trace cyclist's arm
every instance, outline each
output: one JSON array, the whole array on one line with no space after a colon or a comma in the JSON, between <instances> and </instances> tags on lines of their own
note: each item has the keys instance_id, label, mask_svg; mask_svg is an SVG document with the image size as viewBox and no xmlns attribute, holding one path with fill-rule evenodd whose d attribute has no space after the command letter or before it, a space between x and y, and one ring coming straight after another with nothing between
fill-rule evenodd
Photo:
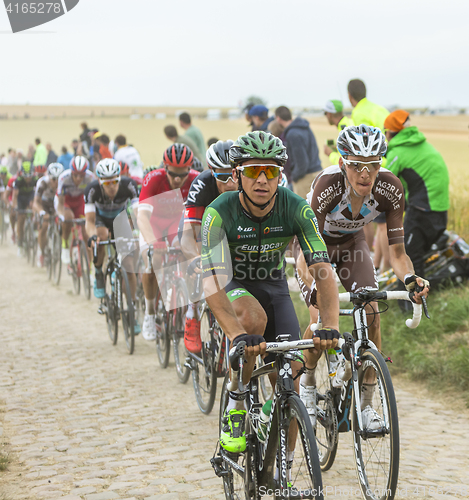
<instances>
[{"instance_id":1,"label":"cyclist's arm","mask_svg":"<svg viewBox=\"0 0 469 500\"><path fill-rule=\"evenodd\" d=\"M313 211L305 201L299 205L294 221L298 224L297 236L304 255L305 260L311 274L316 281L316 285L318 292L318 304L321 314L323 326L326 328L332 328L338 330L339 318L339 309L338 290L331 264L330 264L326 246L319 232L316 218Z\"/></svg>"},{"instance_id":2,"label":"cyclist's arm","mask_svg":"<svg viewBox=\"0 0 469 500\"><path fill-rule=\"evenodd\" d=\"M324 328L331 328L339 331L339 309L338 288L332 267L330 263L322 262L310 266L309 269L316 282L318 307L320 311L322 323Z\"/></svg>"},{"instance_id":3,"label":"cyclist's arm","mask_svg":"<svg viewBox=\"0 0 469 500\"><path fill-rule=\"evenodd\" d=\"M58 205L57 210L58 214L62 216L63 217L65 216L65 212L64 199L65 199L64 195L58 195Z\"/></svg>"},{"instance_id":4,"label":"cyclist's arm","mask_svg":"<svg viewBox=\"0 0 469 500\"><path fill-rule=\"evenodd\" d=\"M96 220L96 208L94 203L85 203L85 231L89 238L97 235Z\"/></svg>"},{"instance_id":5,"label":"cyclist's arm","mask_svg":"<svg viewBox=\"0 0 469 500\"><path fill-rule=\"evenodd\" d=\"M200 235L200 230L201 224L192 222L185 222L183 228L183 232L181 240L181 249L185 257L189 260L193 259L200 256L201 252L201 243L197 241Z\"/></svg>"},{"instance_id":6,"label":"cyclist's arm","mask_svg":"<svg viewBox=\"0 0 469 500\"><path fill-rule=\"evenodd\" d=\"M35 196L34 198L33 207L33 211L37 213L40 213L43 209L42 202L42 198L39 196Z\"/></svg>"},{"instance_id":7,"label":"cyclist's arm","mask_svg":"<svg viewBox=\"0 0 469 500\"><path fill-rule=\"evenodd\" d=\"M152 207L148 205L140 203L138 212L137 217L138 227L144 239L147 244L153 244L156 239L154 235L150 220L151 219Z\"/></svg>"}]
</instances>

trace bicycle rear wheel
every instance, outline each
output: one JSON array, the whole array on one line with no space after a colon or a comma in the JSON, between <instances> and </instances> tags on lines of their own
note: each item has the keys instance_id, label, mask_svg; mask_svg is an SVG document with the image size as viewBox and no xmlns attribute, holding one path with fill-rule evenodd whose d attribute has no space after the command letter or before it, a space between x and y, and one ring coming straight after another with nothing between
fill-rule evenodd
<instances>
[{"instance_id":1,"label":"bicycle rear wheel","mask_svg":"<svg viewBox=\"0 0 469 500\"><path fill-rule=\"evenodd\" d=\"M184 339L185 319L187 310L188 298L188 292L185 284L182 279L178 279L176 283L176 303L177 309L173 313L173 326L171 330L172 336L173 351L174 355L177 374L179 381L184 384L187 383L190 373L190 369L184 366L186 361L187 353L184 343Z\"/></svg>"},{"instance_id":2,"label":"bicycle rear wheel","mask_svg":"<svg viewBox=\"0 0 469 500\"><path fill-rule=\"evenodd\" d=\"M80 241L80 253L81 271L81 275L83 283L83 290L86 298L90 301L91 295L91 285L90 272L90 268L87 249L86 245L84 241Z\"/></svg>"},{"instance_id":3,"label":"bicycle rear wheel","mask_svg":"<svg viewBox=\"0 0 469 500\"><path fill-rule=\"evenodd\" d=\"M56 285L59 285L61 276L61 267L62 269L61 254L62 246L61 235L57 229L53 231L52 247L51 251L52 269L52 274L53 280Z\"/></svg>"},{"instance_id":4,"label":"bicycle rear wheel","mask_svg":"<svg viewBox=\"0 0 469 500\"><path fill-rule=\"evenodd\" d=\"M375 422L374 429L360 429L357 415L357 411L362 412L362 403L357 401L354 393L352 408L354 408L352 420L352 427L358 479L364 497L369 500L393 500L395 493L398 479L399 463L399 431L397 407L390 374L384 360L379 352L373 349L369 349L362 354L361 359L362 364L358 372L358 380L364 407L370 406L377 414L379 428ZM363 396L364 391L368 394L365 400Z\"/></svg>"},{"instance_id":5,"label":"bicycle rear wheel","mask_svg":"<svg viewBox=\"0 0 469 500\"><path fill-rule=\"evenodd\" d=\"M113 345L116 345L118 336L118 310L117 297L115 291L115 284L112 284L111 279L113 271L113 267L110 273L108 268L105 275L105 295L104 300L108 333Z\"/></svg>"},{"instance_id":6,"label":"bicycle rear wheel","mask_svg":"<svg viewBox=\"0 0 469 500\"><path fill-rule=\"evenodd\" d=\"M191 357L193 386L197 403L201 412L205 414L209 414L213 408L216 393L217 375L214 363L214 353L213 322L215 321L210 310L206 308L203 313L200 322L200 329L202 345L202 349L198 356L201 361L198 361L195 357Z\"/></svg>"},{"instance_id":7,"label":"bicycle rear wheel","mask_svg":"<svg viewBox=\"0 0 469 500\"><path fill-rule=\"evenodd\" d=\"M0 210L0 229L1 239L1 243L3 246L6 237L7 227L5 213L3 206Z\"/></svg>"},{"instance_id":8,"label":"bicycle rear wheel","mask_svg":"<svg viewBox=\"0 0 469 500\"><path fill-rule=\"evenodd\" d=\"M163 368L167 368L169 362L170 350L171 349L170 334L171 325L173 320L172 316L172 312L166 313L163 301L160 294L157 304L156 317L157 326L156 348L160 364Z\"/></svg>"},{"instance_id":9,"label":"bicycle rear wheel","mask_svg":"<svg viewBox=\"0 0 469 500\"><path fill-rule=\"evenodd\" d=\"M305 407L298 395L294 394L287 398L285 405L285 411L286 427L279 427L279 448L277 452L278 456L280 487L282 494L276 498L282 499L287 498L308 498L323 499L323 493L321 471L314 432L309 416ZM291 442L296 431L295 443ZM292 457L291 453L292 448L294 452Z\"/></svg>"},{"instance_id":10,"label":"bicycle rear wheel","mask_svg":"<svg viewBox=\"0 0 469 500\"><path fill-rule=\"evenodd\" d=\"M79 247L81 242L77 239L73 239L70 248L70 268L73 284L74 291L77 296L80 292L80 276L81 272L80 251Z\"/></svg>"},{"instance_id":11,"label":"bicycle rear wheel","mask_svg":"<svg viewBox=\"0 0 469 500\"><path fill-rule=\"evenodd\" d=\"M317 404L317 415L315 432L321 470L326 471L330 469L335 459L338 445L338 428L337 417L335 409L328 363L326 354L323 354L319 359L316 370L316 383L318 399Z\"/></svg>"},{"instance_id":12,"label":"bicycle rear wheel","mask_svg":"<svg viewBox=\"0 0 469 500\"><path fill-rule=\"evenodd\" d=\"M125 340L129 354L133 354L135 342L134 333L135 320L134 319L134 310L128 277L125 268L120 268L121 282L120 291L121 295L120 300L121 307L120 316L121 316Z\"/></svg>"}]
</instances>

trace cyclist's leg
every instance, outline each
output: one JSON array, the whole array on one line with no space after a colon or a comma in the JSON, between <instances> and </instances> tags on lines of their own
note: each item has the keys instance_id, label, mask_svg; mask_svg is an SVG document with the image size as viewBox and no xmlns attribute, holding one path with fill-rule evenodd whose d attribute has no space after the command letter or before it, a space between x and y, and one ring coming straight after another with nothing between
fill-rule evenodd
<instances>
[{"instance_id":1,"label":"cyclist's leg","mask_svg":"<svg viewBox=\"0 0 469 500\"><path fill-rule=\"evenodd\" d=\"M263 335L267 321L266 315L264 310L256 298L248 292L244 286L233 279L225 288L228 297L237 316L246 333L251 334ZM244 452L246 445L246 441L244 429L244 425L246 412L244 408L244 401L247 393L241 393L238 388L233 391L229 391L229 396L223 419L223 427L220 436L220 443L222 447L231 452ZM251 376L255 363L255 358L253 357L247 360L244 366L243 375L243 383L247 384Z\"/></svg>"},{"instance_id":2,"label":"cyclist's leg","mask_svg":"<svg viewBox=\"0 0 469 500\"><path fill-rule=\"evenodd\" d=\"M38 240L40 252L42 255L47 242L47 233L49 222L50 216L48 213L44 215L41 227L40 228L38 235Z\"/></svg>"},{"instance_id":3,"label":"cyclist's leg","mask_svg":"<svg viewBox=\"0 0 469 500\"><path fill-rule=\"evenodd\" d=\"M17 224L18 246L22 246L24 237L24 227L26 218L26 214L22 213L18 213ZM29 209L29 202L30 198L27 194L26 196L18 195L17 202L18 210L25 210Z\"/></svg>"},{"instance_id":4,"label":"cyclist's leg","mask_svg":"<svg viewBox=\"0 0 469 500\"><path fill-rule=\"evenodd\" d=\"M95 265L95 275L94 290L94 294L96 298L103 298L105 295L105 283L104 276L102 268L103 263L105 254L105 247L101 245L97 248L97 261ZM97 237L102 241L107 240L109 232L107 228L103 224L99 222L99 218L97 216L96 223Z\"/></svg>"}]
</instances>

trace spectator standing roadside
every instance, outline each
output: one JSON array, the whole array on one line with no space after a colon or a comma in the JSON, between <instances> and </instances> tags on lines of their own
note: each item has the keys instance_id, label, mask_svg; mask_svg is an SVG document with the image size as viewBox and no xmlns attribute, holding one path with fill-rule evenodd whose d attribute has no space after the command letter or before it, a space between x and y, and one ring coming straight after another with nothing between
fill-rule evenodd
<instances>
[{"instance_id":1,"label":"spectator standing roadside","mask_svg":"<svg viewBox=\"0 0 469 500\"><path fill-rule=\"evenodd\" d=\"M71 143L71 147L74 153L74 156L78 155L77 150L79 146L79 141L77 139L73 139Z\"/></svg>"},{"instance_id":2,"label":"spectator standing roadside","mask_svg":"<svg viewBox=\"0 0 469 500\"><path fill-rule=\"evenodd\" d=\"M70 168L70 161L72 160L73 156L72 154L68 152L66 147L64 145L61 150L62 151L62 155L58 157L57 161L63 165L64 169L65 170Z\"/></svg>"},{"instance_id":3,"label":"spectator standing roadside","mask_svg":"<svg viewBox=\"0 0 469 500\"><path fill-rule=\"evenodd\" d=\"M143 179L143 163L138 152L135 147L127 144L126 137L120 134L115 139L115 143L118 148L114 155L114 159L119 162L123 162L127 164L129 168L130 177L134 178Z\"/></svg>"},{"instance_id":4,"label":"spectator standing roadside","mask_svg":"<svg viewBox=\"0 0 469 500\"><path fill-rule=\"evenodd\" d=\"M205 170L206 166L205 154L202 156L196 144L191 138L186 135L180 136L175 126L173 125L168 125L164 128L164 132L166 136L171 142L176 143L184 144L189 147L189 148L193 153L195 157L201 161Z\"/></svg>"},{"instance_id":5,"label":"spectator standing roadside","mask_svg":"<svg viewBox=\"0 0 469 500\"><path fill-rule=\"evenodd\" d=\"M324 112L329 124L335 126L339 132L348 126L354 125L353 120L349 117L343 115L343 103L339 100L329 100L324 107ZM338 152L336 147L331 144L326 144L324 147L324 152L329 158L331 165L338 165L340 155Z\"/></svg>"},{"instance_id":6,"label":"spectator standing roadside","mask_svg":"<svg viewBox=\"0 0 469 500\"><path fill-rule=\"evenodd\" d=\"M293 191L304 199L310 190L312 182L321 170L321 165L317 143L308 121L303 118L298 117L293 120L290 109L285 106L280 106L275 111L275 120L285 128L284 135L287 147L287 153L290 161L291 173L291 177L293 184Z\"/></svg>"},{"instance_id":7,"label":"spectator standing roadside","mask_svg":"<svg viewBox=\"0 0 469 500\"><path fill-rule=\"evenodd\" d=\"M424 277L424 254L430 250L432 244L436 242L446 228L447 222L447 212L450 206L449 195L449 173L446 165L440 153L430 144L416 126L411 126L408 112L404 110L396 110L386 118L384 125L388 147L386 168L399 178L403 183L406 195L406 211L404 221L405 246L406 252L412 261L415 271L418 276Z\"/></svg>"},{"instance_id":8,"label":"spectator standing roadside","mask_svg":"<svg viewBox=\"0 0 469 500\"><path fill-rule=\"evenodd\" d=\"M50 143L47 143L46 145L46 149L48 153L46 163L45 165L48 166L52 163L53 163L57 162L58 158L57 154L54 152Z\"/></svg>"},{"instance_id":9,"label":"spectator standing roadside","mask_svg":"<svg viewBox=\"0 0 469 500\"><path fill-rule=\"evenodd\" d=\"M48 152L46 148L41 142L40 138L36 138L35 142L36 146L36 149L34 155L33 161L33 165L34 167L38 166L42 166L46 165L47 162Z\"/></svg>"},{"instance_id":10,"label":"spectator standing roadside","mask_svg":"<svg viewBox=\"0 0 469 500\"><path fill-rule=\"evenodd\" d=\"M18 172L17 155L15 150L10 148L8 151L7 166L10 174L14 175Z\"/></svg>"},{"instance_id":11,"label":"spectator standing roadside","mask_svg":"<svg viewBox=\"0 0 469 500\"><path fill-rule=\"evenodd\" d=\"M191 124L191 117L188 112L184 112L179 115L179 119L180 125L185 131L184 136L188 136L196 145L200 153L205 156L205 152L206 152L204 139L200 129L195 126Z\"/></svg>"},{"instance_id":12,"label":"spectator standing roadside","mask_svg":"<svg viewBox=\"0 0 469 500\"><path fill-rule=\"evenodd\" d=\"M86 142L87 144L87 149L89 150L91 146L91 138L89 134L91 131L88 127L87 122L82 122L84 123L81 123L82 132L79 137L81 141L82 142Z\"/></svg>"},{"instance_id":13,"label":"spectator standing roadside","mask_svg":"<svg viewBox=\"0 0 469 500\"><path fill-rule=\"evenodd\" d=\"M267 107L263 105L256 105L251 107L249 111L249 115L252 121L252 131L258 130L267 131L270 123L275 119L273 116L269 117L267 112L269 111Z\"/></svg>"},{"instance_id":14,"label":"spectator standing roadside","mask_svg":"<svg viewBox=\"0 0 469 500\"><path fill-rule=\"evenodd\" d=\"M348 93L350 102L352 105L353 109L351 117L353 122L356 126L363 124L378 128L384 132L384 121L389 114L389 111L385 108L368 100L366 97L366 87L363 81L358 79L349 80L348 87Z\"/></svg>"}]
</instances>

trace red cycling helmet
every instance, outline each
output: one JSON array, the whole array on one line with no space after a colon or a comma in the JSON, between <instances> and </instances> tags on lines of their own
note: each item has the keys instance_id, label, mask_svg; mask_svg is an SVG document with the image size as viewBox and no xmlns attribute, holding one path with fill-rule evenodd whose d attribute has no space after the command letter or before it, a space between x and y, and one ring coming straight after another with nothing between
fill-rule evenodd
<instances>
[{"instance_id":1,"label":"red cycling helmet","mask_svg":"<svg viewBox=\"0 0 469 500\"><path fill-rule=\"evenodd\" d=\"M190 167L193 161L193 153L190 148L183 144L179 143L176 143L166 149L163 156L163 161L166 166L179 167L179 168Z\"/></svg>"},{"instance_id":2,"label":"red cycling helmet","mask_svg":"<svg viewBox=\"0 0 469 500\"><path fill-rule=\"evenodd\" d=\"M85 172L89 167L89 162L85 157L81 156L76 156L71 160L70 165L71 170L75 171L76 172Z\"/></svg>"},{"instance_id":3,"label":"red cycling helmet","mask_svg":"<svg viewBox=\"0 0 469 500\"><path fill-rule=\"evenodd\" d=\"M47 169L48 168L44 165L39 165L41 166L35 166L34 168L35 174L40 174L44 175L46 173Z\"/></svg>"},{"instance_id":4,"label":"red cycling helmet","mask_svg":"<svg viewBox=\"0 0 469 500\"><path fill-rule=\"evenodd\" d=\"M123 176L129 177L129 166L127 163L123 162L118 162L121 168L121 173L119 173Z\"/></svg>"}]
</instances>

